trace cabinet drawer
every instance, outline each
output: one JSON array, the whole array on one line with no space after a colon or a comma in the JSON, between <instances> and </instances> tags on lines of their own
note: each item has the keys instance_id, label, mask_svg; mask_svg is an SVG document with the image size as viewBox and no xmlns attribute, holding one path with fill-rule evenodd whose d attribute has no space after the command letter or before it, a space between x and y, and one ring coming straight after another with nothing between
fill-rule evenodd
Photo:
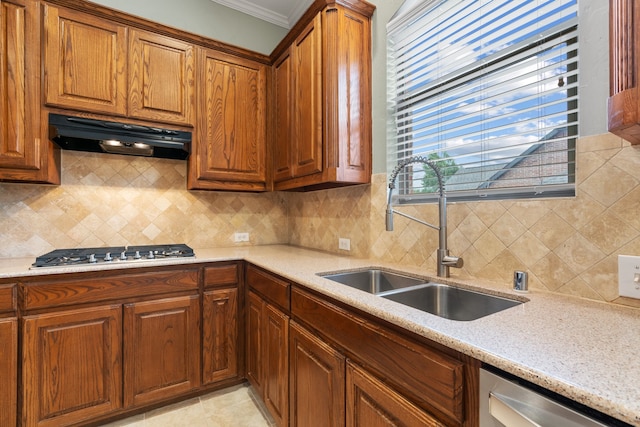
<instances>
[{"instance_id":1,"label":"cabinet drawer","mask_svg":"<svg viewBox=\"0 0 640 427\"><path fill-rule=\"evenodd\" d=\"M15 311L16 307L16 288L15 284L9 284L7 285L0 285L0 313L7 312L11 312Z\"/></svg>"},{"instance_id":2,"label":"cabinet drawer","mask_svg":"<svg viewBox=\"0 0 640 427\"><path fill-rule=\"evenodd\" d=\"M253 266L249 265L247 268L246 279L248 286L253 290L271 302L277 305L283 310L287 312L290 310L290 283Z\"/></svg>"},{"instance_id":3,"label":"cabinet drawer","mask_svg":"<svg viewBox=\"0 0 640 427\"><path fill-rule=\"evenodd\" d=\"M436 414L438 419L442 416L459 423L465 421L464 404L464 385L465 363L435 349L408 339L393 331L334 305L294 286L291 293L291 305L292 317L305 322L342 348L348 356L358 360L393 387L428 411Z\"/></svg>"},{"instance_id":4,"label":"cabinet drawer","mask_svg":"<svg viewBox=\"0 0 640 427\"><path fill-rule=\"evenodd\" d=\"M23 294L24 309L28 310L65 305L123 299L197 289L199 268L159 271L154 268L149 271L124 273L120 271L116 274L103 271L81 274L74 274L64 275L39 281L24 283Z\"/></svg>"},{"instance_id":5,"label":"cabinet drawer","mask_svg":"<svg viewBox=\"0 0 640 427\"><path fill-rule=\"evenodd\" d=\"M239 268L237 263L232 264L218 265L204 268L204 284L205 288L219 287L232 285L236 285L239 281Z\"/></svg>"}]
</instances>

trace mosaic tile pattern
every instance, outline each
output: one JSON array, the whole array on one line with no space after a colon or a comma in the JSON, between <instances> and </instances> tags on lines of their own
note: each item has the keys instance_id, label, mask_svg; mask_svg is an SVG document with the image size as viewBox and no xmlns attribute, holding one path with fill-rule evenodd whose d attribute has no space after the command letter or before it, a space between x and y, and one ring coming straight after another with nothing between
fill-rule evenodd
<instances>
[{"instance_id":1,"label":"mosaic tile pattern","mask_svg":"<svg viewBox=\"0 0 640 427\"><path fill-rule=\"evenodd\" d=\"M513 270L528 270L530 287L604 301L611 301L640 306L637 300L618 297L617 254L640 255L640 149L611 134L580 138L577 145L577 196L573 198L521 201L448 203L449 246L452 254L464 257L465 268L451 270L453 276L491 280L511 287ZM332 252L347 253L337 249L339 237L351 238L351 255L422 267L433 273L436 264L437 232L421 225L398 216L394 218L395 228L393 232L385 232L386 174L373 175L371 186L339 189L321 193L293 194L289 199L290 243ZM437 207L432 205L398 207L413 216L437 223Z\"/></svg>"},{"instance_id":2,"label":"mosaic tile pattern","mask_svg":"<svg viewBox=\"0 0 640 427\"><path fill-rule=\"evenodd\" d=\"M184 161L73 152L65 150L62 157L62 186L0 183L0 258L40 255L56 248L179 243L185 243L195 248L288 243L288 227L286 195L276 193L256 194L198 191L186 191L186 165ZM239 244L233 242L233 232L249 232L251 242Z\"/></svg>"}]
</instances>

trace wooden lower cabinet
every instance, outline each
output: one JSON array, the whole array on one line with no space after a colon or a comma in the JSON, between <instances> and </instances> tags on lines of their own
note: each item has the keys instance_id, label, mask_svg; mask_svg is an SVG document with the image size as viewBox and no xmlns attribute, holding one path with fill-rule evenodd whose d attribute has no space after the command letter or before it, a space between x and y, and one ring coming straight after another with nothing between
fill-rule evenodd
<instances>
[{"instance_id":1,"label":"wooden lower cabinet","mask_svg":"<svg viewBox=\"0 0 640 427\"><path fill-rule=\"evenodd\" d=\"M289 317L277 308L269 304L258 295L250 291L247 301L247 352L246 356L247 366L247 378L264 402L278 426L289 426L289 355L288 351L289 335Z\"/></svg>"},{"instance_id":2,"label":"wooden lower cabinet","mask_svg":"<svg viewBox=\"0 0 640 427\"><path fill-rule=\"evenodd\" d=\"M122 305L110 305L23 317L22 382L22 426L58 426L79 423L116 410L122 407Z\"/></svg>"},{"instance_id":3,"label":"wooden lower cabinet","mask_svg":"<svg viewBox=\"0 0 640 427\"><path fill-rule=\"evenodd\" d=\"M238 376L238 289L219 289L204 292L203 300L203 384L213 383Z\"/></svg>"},{"instance_id":4,"label":"wooden lower cabinet","mask_svg":"<svg viewBox=\"0 0 640 427\"><path fill-rule=\"evenodd\" d=\"M444 425L416 406L383 382L350 362L348 361L346 371L346 427L438 427Z\"/></svg>"},{"instance_id":5,"label":"wooden lower cabinet","mask_svg":"<svg viewBox=\"0 0 640 427\"><path fill-rule=\"evenodd\" d=\"M18 334L17 318L9 318L7 319L0 319L0 426L15 426L17 421L17 398L18 380L17 376Z\"/></svg>"},{"instance_id":6,"label":"wooden lower cabinet","mask_svg":"<svg viewBox=\"0 0 640 427\"><path fill-rule=\"evenodd\" d=\"M200 308L198 295L187 296L124 304L124 398L125 406L138 406L169 398L196 388L200 385Z\"/></svg>"},{"instance_id":7,"label":"wooden lower cabinet","mask_svg":"<svg viewBox=\"0 0 640 427\"><path fill-rule=\"evenodd\" d=\"M264 387L264 400L267 407L279 426L287 426L289 418L288 390L289 372L288 344L289 340L289 317L273 306L266 304L264 308L264 317L265 327L263 339Z\"/></svg>"},{"instance_id":8,"label":"wooden lower cabinet","mask_svg":"<svg viewBox=\"0 0 640 427\"><path fill-rule=\"evenodd\" d=\"M330 346L293 321L290 321L290 425L303 427L316 425L331 426L343 426L345 421L345 357Z\"/></svg>"},{"instance_id":9,"label":"wooden lower cabinet","mask_svg":"<svg viewBox=\"0 0 640 427\"><path fill-rule=\"evenodd\" d=\"M255 293L249 291L246 304L247 318L247 332L246 355L246 375L249 382L260 396L264 396L264 389L262 348L263 344L263 308L265 304L263 300Z\"/></svg>"}]
</instances>

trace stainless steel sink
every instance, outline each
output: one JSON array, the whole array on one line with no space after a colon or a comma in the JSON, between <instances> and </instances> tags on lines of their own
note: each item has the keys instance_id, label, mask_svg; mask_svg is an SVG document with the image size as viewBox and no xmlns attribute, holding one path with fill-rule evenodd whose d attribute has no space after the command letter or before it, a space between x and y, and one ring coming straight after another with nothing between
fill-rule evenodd
<instances>
[{"instance_id":1,"label":"stainless steel sink","mask_svg":"<svg viewBox=\"0 0 640 427\"><path fill-rule=\"evenodd\" d=\"M388 299L448 319L462 321L471 321L521 304L523 302L477 292L444 284L432 283L381 296Z\"/></svg>"},{"instance_id":2,"label":"stainless steel sink","mask_svg":"<svg viewBox=\"0 0 640 427\"><path fill-rule=\"evenodd\" d=\"M414 286L427 283L427 280L408 276L394 272L380 269L366 269L357 271L343 272L332 274L319 274L320 276L346 285L350 287L375 294L379 294L385 292Z\"/></svg>"}]
</instances>

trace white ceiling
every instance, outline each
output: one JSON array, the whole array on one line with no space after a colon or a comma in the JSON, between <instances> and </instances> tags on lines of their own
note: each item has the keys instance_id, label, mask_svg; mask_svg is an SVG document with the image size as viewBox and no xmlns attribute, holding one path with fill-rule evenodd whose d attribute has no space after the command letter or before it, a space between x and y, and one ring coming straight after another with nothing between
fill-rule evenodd
<instances>
[{"instance_id":1,"label":"white ceiling","mask_svg":"<svg viewBox=\"0 0 640 427\"><path fill-rule=\"evenodd\" d=\"M313 1L314 0L212 0L212 1L258 18L285 28L290 29L298 20Z\"/></svg>"}]
</instances>

